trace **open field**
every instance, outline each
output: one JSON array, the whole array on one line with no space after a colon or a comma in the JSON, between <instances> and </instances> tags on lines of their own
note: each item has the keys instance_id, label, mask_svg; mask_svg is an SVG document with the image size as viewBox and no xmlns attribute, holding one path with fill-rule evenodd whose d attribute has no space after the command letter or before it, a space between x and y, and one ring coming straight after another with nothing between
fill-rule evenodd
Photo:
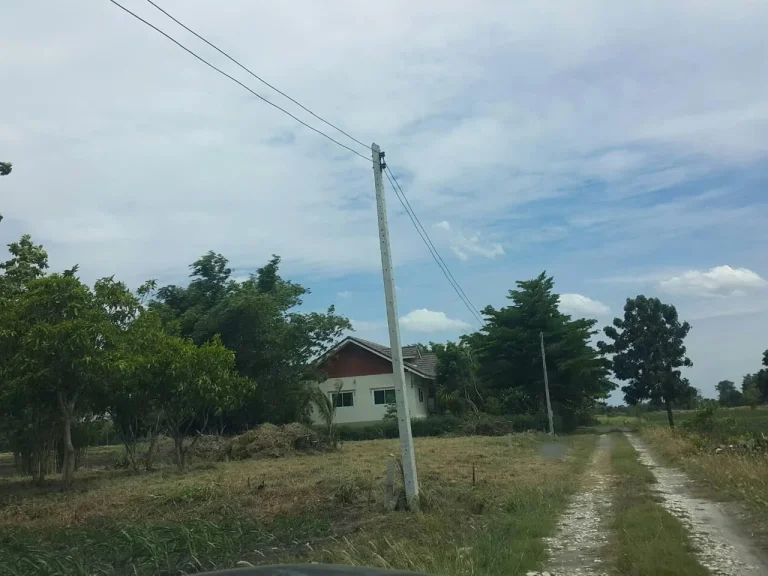
<instances>
[{"instance_id":1,"label":"open field","mask_svg":"<svg viewBox=\"0 0 768 576\"><path fill-rule=\"evenodd\" d=\"M425 509L419 514L383 513L381 499L386 460L399 449L396 441L388 440L348 443L337 453L265 460L198 465L182 476L171 470L136 474L120 470L86 470L80 473L75 492L64 494L30 486L25 478L0 478L0 523L4 531L0 541L0 574L173 574L234 566L239 560L256 564L295 560L351 563L393 567L443 574L521 574L540 565L546 553L541 538L551 533L559 514L578 485L574 480L585 464L597 438L591 434L552 441L543 436L523 434L505 437L426 438L415 440ZM472 486L472 463L476 474L476 485Z\"/></svg>"},{"instance_id":2,"label":"open field","mask_svg":"<svg viewBox=\"0 0 768 576\"><path fill-rule=\"evenodd\" d=\"M747 432L764 432L768 436L768 409L762 406L757 409L753 410L748 407L726 408L719 408L716 415L720 418L733 418ZM649 425L668 425L666 412L660 411L658 412L650 412L643 414L642 420ZM675 423L677 427L695 416L697 410L682 410L673 412Z\"/></svg>"}]
</instances>

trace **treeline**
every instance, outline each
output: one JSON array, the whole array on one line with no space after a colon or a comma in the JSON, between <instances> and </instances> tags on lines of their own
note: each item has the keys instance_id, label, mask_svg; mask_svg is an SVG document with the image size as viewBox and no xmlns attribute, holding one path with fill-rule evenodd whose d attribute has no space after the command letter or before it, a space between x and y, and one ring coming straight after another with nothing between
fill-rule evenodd
<instances>
[{"instance_id":1,"label":"treeline","mask_svg":"<svg viewBox=\"0 0 768 576\"><path fill-rule=\"evenodd\" d=\"M187 287L159 286L149 280L134 293L112 277L97 280L92 288L77 278L77 267L57 273L48 274L48 255L26 235L9 246L10 258L0 265L0 444L11 448L19 468L39 482L53 470L61 470L65 487L71 486L77 458L78 431L95 421L111 421L125 445L126 453L134 467L138 467L137 444L140 439L149 443L148 459L156 438L161 432L174 439L177 466L183 469L189 449L204 431L236 433L265 422L278 424L308 419L314 380L320 378L311 361L352 326L331 307L324 313L301 313L296 310L308 289L279 277L280 258L276 256L245 281L232 280L225 256L209 252L191 265L191 280Z\"/></svg>"},{"instance_id":2,"label":"treeline","mask_svg":"<svg viewBox=\"0 0 768 576\"><path fill-rule=\"evenodd\" d=\"M763 352L762 361L763 368L754 373L748 373L743 376L740 389L738 389L733 381L727 380L720 381L716 386L718 397L717 399L720 405L728 407L747 406L754 408L758 405L768 403L768 350Z\"/></svg>"},{"instance_id":3,"label":"treeline","mask_svg":"<svg viewBox=\"0 0 768 576\"><path fill-rule=\"evenodd\" d=\"M509 305L498 309L488 306L482 312L487 324L480 330L463 337L456 343L428 345L438 355L437 378L437 398L446 411L459 415L473 412L506 415L547 413L540 336L544 341L551 402L561 431L589 421L593 414L605 409L604 399L618 386L611 380L612 376L626 383L621 387L626 402L633 406L646 404L666 409L670 426L674 426L673 409L697 404L701 395L681 373L681 368L692 366L683 341L692 327L686 322L681 322L674 306L642 295L626 299L622 317L614 318L612 324L602 329L607 341L598 341L596 350L590 343L591 338L599 334L595 319L574 319L559 310L559 297L554 291L554 279L543 271L537 278L516 283L518 288L508 293Z\"/></svg>"},{"instance_id":4,"label":"treeline","mask_svg":"<svg viewBox=\"0 0 768 576\"><path fill-rule=\"evenodd\" d=\"M609 379L611 363L589 343L596 333L596 319L574 319L559 311L559 297L554 291L554 279L543 272L535 279L516 282L517 288L508 292L509 305L496 309L490 305L481 311L487 323L480 331L463 336L460 341L443 344L430 343L428 347L438 355L436 396L440 407L455 415L487 413L493 415L529 415L537 422L546 422L546 404L540 345L540 333L544 337L550 394L557 430L569 430L582 423L588 422L596 405L617 386Z\"/></svg>"}]
</instances>

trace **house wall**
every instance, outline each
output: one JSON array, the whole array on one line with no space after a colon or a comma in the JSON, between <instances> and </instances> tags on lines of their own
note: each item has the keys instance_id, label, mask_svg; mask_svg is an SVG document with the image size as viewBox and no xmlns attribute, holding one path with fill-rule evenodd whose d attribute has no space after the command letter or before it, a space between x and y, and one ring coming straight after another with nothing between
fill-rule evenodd
<instances>
[{"instance_id":1,"label":"house wall","mask_svg":"<svg viewBox=\"0 0 768 576\"><path fill-rule=\"evenodd\" d=\"M347 345L332 358L328 360L325 366L325 370L329 379L388 374L392 374L392 362L354 345Z\"/></svg>"},{"instance_id":2,"label":"house wall","mask_svg":"<svg viewBox=\"0 0 768 576\"><path fill-rule=\"evenodd\" d=\"M391 370L391 362L389 364L390 373L339 377L330 377L324 382L317 384L321 389L328 394L335 392L339 382L343 383L340 391L346 392L350 391L354 393L354 407L336 407L335 422L340 424L349 423L359 423L380 421L386 413L386 405L375 405L373 391L379 389L394 389L394 379ZM428 415L428 381L406 370L406 392L408 396L409 406L412 418L422 418ZM323 422L314 409L313 414L313 422L318 423ZM422 392L422 401L419 400L419 388Z\"/></svg>"}]
</instances>

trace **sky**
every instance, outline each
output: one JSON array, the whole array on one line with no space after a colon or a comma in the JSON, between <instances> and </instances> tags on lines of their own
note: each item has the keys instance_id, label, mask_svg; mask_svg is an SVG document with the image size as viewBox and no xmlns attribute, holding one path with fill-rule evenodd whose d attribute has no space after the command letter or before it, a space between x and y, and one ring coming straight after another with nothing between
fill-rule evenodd
<instances>
[{"instance_id":1,"label":"sky","mask_svg":"<svg viewBox=\"0 0 768 576\"><path fill-rule=\"evenodd\" d=\"M654 0L638 3L608 1L466 2L457 0L373 3L288 0L280 2L157 0L162 7L285 92L365 143L377 142L437 248L475 307L504 306L509 289L545 270L554 277L563 312L609 324L628 298L642 293L675 305L692 329L686 343L693 366L685 374L708 397L717 382L757 370L768 343L768 85L768 3L758 1ZM112 275L134 287L152 277L162 284L188 282L188 265L209 249L226 255L239 278L247 276L276 253L283 257L282 274L311 288L303 308L319 311L332 304L351 319L359 336L388 344L371 164L326 140L211 70L106 0L66 3L32 0L3 6L0 43L0 160L14 162L13 174L0 180L0 243L7 244L26 232L47 248L53 270L77 265L85 282ZM389 188L388 207L403 342L446 341L479 326L448 284ZM144 0L122 0L124 4L262 95L369 157L370 152L319 122L191 36Z\"/></svg>"}]
</instances>

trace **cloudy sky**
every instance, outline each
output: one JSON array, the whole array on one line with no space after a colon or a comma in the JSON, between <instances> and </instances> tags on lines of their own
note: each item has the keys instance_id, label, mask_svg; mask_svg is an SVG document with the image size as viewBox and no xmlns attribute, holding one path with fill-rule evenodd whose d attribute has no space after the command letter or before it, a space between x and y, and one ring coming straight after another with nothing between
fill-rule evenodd
<instances>
[{"instance_id":1,"label":"cloudy sky","mask_svg":"<svg viewBox=\"0 0 768 576\"><path fill-rule=\"evenodd\" d=\"M163 7L283 90L365 142L377 142L448 265L477 308L502 305L515 280L531 278L545 269L554 276L564 310L608 323L627 297L642 293L673 303L693 327L688 341L692 383L711 396L716 381L756 370L768 341L768 40L768 3L755 1L652 0L631 6L616 1L551 2L361 2L157 0ZM27 231L48 249L54 269L78 263L85 281L113 274L133 286L150 277L162 283L185 282L189 262L210 249L226 254L238 275L247 275L276 252L284 258L284 274L313 288L305 307L318 310L333 303L354 321L359 335L387 343L371 166L313 133L214 72L106 0L67 2L31 0L3 6L0 48L0 160L14 161L14 173L0 181L0 242L6 244ZM389 205L403 339L408 342L452 339L478 326L447 283L391 194ZM319 127L323 126L186 33L143 0L121 1L263 95Z\"/></svg>"}]
</instances>

